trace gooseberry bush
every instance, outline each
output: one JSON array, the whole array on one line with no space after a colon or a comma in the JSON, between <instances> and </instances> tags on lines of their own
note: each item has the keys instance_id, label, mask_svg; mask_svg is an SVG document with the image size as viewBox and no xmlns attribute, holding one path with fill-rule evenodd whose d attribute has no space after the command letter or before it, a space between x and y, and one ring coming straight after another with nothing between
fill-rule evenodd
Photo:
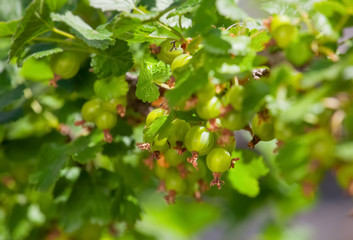
<instances>
[{"instance_id":1,"label":"gooseberry bush","mask_svg":"<svg viewBox=\"0 0 353 240\"><path fill-rule=\"evenodd\" d=\"M337 182L348 195L353 195L353 41L343 33L353 25L353 2L348 0L275 0L259 2L259 8L249 12L241 9L236 0L13 0L0 2L0 239L106 239L172 239L155 234L162 229L175 229L187 239L208 224L222 220L233 226L263 208L275 212L262 223L258 239L285 239L288 220L296 213L308 206L318 197L318 188L326 174L333 174ZM262 18L248 16L259 14Z\"/></svg>"}]
</instances>

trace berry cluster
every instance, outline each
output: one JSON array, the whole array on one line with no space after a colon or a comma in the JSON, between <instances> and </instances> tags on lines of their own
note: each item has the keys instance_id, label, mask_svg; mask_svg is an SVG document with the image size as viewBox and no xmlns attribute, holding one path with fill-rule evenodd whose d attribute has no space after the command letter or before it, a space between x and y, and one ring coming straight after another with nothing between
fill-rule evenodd
<instances>
[{"instance_id":1,"label":"berry cluster","mask_svg":"<svg viewBox=\"0 0 353 240\"><path fill-rule=\"evenodd\" d=\"M103 139L110 144L112 141L112 136L109 131L116 125L117 121L117 114L124 118L125 114L125 108L127 103L126 101L126 97L116 99L112 99L109 101L104 102L104 101L98 98L93 99L86 102L83 106L81 111L82 117L85 120L76 124L77 125L81 125L85 123L85 121L89 122L93 122L99 129L103 130L105 138Z\"/></svg>"},{"instance_id":2,"label":"berry cluster","mask_svg":"<svg viewBox=\"0 0 353 240\"><path fill-rule=\"evenodd\" d=\"M206 190L207 167L214 177L209 186L217 185L219 189L224 182L220 179L222 174L234 166L234 162L239 159L232 158L232 153L235 149L236 143L233 131L247 129L252 133L253 139L248 146L253 148L259 140L268 141L274 139L273 120L266 109L260 112L254 116L250 128L249 120L242 112L242 106L244 98L244 87L237 82L231 86L213 84L211 81L190 98L172 109L167 108L167 104L162 104L163 108L157 108L150 112L146 119L146 130L158 119L164 117L174 111L183 111L192 112L198 120L188 121L175 117L171 122L154 136L153 140L138 144L138 148L150 151L151 155L144 163L153 169L155 159L157 164L155 168L156 174L161 181L162 189L168 190L167 201L172 203L176 194L192 194L199 200L202 191ZM159 48L155 47L154 51L159 59L170 65L173 73L175 69L187 66L192 56L184 53L183 49L175 42L164 41Z\"/></svg>"}]
</instances>

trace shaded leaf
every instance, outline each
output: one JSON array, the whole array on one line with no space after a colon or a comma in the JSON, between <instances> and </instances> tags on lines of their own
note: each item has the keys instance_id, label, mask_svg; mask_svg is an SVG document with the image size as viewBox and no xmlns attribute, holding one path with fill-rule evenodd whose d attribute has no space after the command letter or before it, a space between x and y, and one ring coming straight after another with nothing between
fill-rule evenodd
<instances>
[{"instance_id":1,"label":"shaded leaf","mask_svg":"<svg viewBox=\"0 0 353 240\"><path fill-rule=\"evenodd\" d=\"M94 72L100 78L104 78L113 75L119 76L124 74L132 67L133 63L132 55L129 51L129 48L126 41L121 40L117 40L115 44L107 49L101 54L97 54L91 58L91 66Z\"/></svg>"},{"instance_id":2,"label":"shaded leaf","mask_svg":"<svg viewBox=\"0 0 353 240\"><path fill-rule=\"evenodd\" d=\"M77 138L76 140L70 143L70 146L68 146L67 153L70 156L76 161L82 164L86 164L87 163L95 158L97 153L102 151L102 143L100 142L98 143L94 142L94 134L90 134L90 135L82 137Z\"/></svg>"},{"instance_id":3,"label":"shaded leaf","mask_svg":"<svg viewBox=\"0 0 353 240\"><path fill-rule=\"evenodd\" d=\"M41 0L35 0L30 4L26 10L22 19L18 24L18 27L13 37L13 41L8 58L12 59L27 42L31 40L37 36L42 34L50 30L51 20L49 17L49 12L46 4L41 4Z\"/></svg>"},{"instance_id":4,"label":"shaded leaf","mask_svg":"<svg viewBox=\"0 0 353 240\"><path fill-rule=\"evenodd\" d=\"M68 1L69 0L45 0L45 1L48 6L50 10L54 12L61 9Z\"/></svg>"},{"instance_id":5,"label":"shaded leaf","mask_svg":"<svg viewBox=\"0 0 353 240\"><path fill-rule=\"evenodd\" d=\"M39 162L37 167L37 171L31 176L31 182L35 184L38 190L45 191L49 189L56 181L59 177L60 171L65 164L69 157L65 154L66 148L64 145L60 145L52 143L50 143L42 146L38 156Z\"/></svg>"},{"instance_id":6,"label":"shaded leaf","mask_svg":"<svg viewBox=\"0 0 353 240\"><path fill-rule=\"evenodd\" d=\"M4 112L0 112L0 124L2 124L17 120L18 119L24 115L24 112L22 107L21 107L14 109L10 111Z\"/></svg>"},{"instance_id":7,"label":"shaded leaf","mask_svg":"<svg viewBox=\"0 0 353 240\"><path fill-rule=\"evenodd\" d=\"M19 20L12 20L14 21L4 22L0 22L0 37L8 37L12 36L15 32L19 22Z\"/></svg>"},{"instance_id":8,"label":"shaded leaf","mask_svg":"<svg viewBox=\"0 0 353 240\"><path fill-rule=\"evenodd\" d=\"M7 90L1 91L0 89L0 111L5 107L11 104L15 101L18 100L23 97L23 90L25 89L25 85L20 85L15 88L10 90L5 91Z\"/></svg>"}]
</instances>

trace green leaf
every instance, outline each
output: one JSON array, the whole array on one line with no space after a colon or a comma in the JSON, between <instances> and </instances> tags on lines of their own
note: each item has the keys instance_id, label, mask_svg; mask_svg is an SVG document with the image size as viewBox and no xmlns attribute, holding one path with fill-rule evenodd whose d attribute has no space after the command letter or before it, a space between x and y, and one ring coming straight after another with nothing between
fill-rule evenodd
<instances>
[{"instance_id":1,"label":"green leaf","mask_svg":"<svg viewBox=\"0 0 353 240\"><path fill-rule=\"evenodd\" d=\"M29 55L26 59L27 61L27 59L32 57L36 59L38 59L49 56L53 54L59 53L64 51L63 50L62 48L53 48L51 49L45 50L33 53L34 54Z\"/></svg>"},{"instance_id":2,"label":"green leaf","mask_svg":"<svg viewBox=\"0 0 353 240\"><path fill-rule=\"evenodd\" d=\"M196 11L192 19L193 21L193 25L191 29L190 30L190 34L194 36L198 35L199 34L207 34L210 30L211 26L216 24L217 20L217 16L215 13L216 9L215 4L215 0L203 0Z\"/></svg>"},{"instance_id":3,"label":"green leaf","mask_svg":"<svg viewBox=\"0 0 353 240\"><path fill-rule=\"evenodd\" d=\"M155 14L147 14L147 17L141 19L141 16L146 16L146 15L126 13L121 13L113 25L113 33L115 37L123 40L127 40L131 42L136 42L153 41L157 40L152 36L149 35L157 29L153 26L145 24L143 23L147 22L157 15Z\"/></svg>"},{"instance_id":4,"label":"green leaf","mask_svg":"<svg viewBox=\"0 0 353 240\"><path fill-rule=\"evenodd\" d=\"M89 2L92 7L101 9L103 11L113 11L130 12L135 6L134 0L107 0L103 1L99 0L89 0Z\"/></svg>"},{"instance_id":5,"label":"green leaf","mask_svg":"<svg viewBox=\"0 0 353 240\"><path fill-rule=\"evenodd\" d=\"M173 111L175 114L176 118L184 120L189 122L193 121L197 122L204 121L204 120L198 117L193 110L189 111Z\"/></svg>"},{"instance_id":6,"label":"green leaf","mask_svg":"<svg viewBox=\"0 0 353 240\"><path fill-rule=\"evenodd\" d=\"M258 179L261 177L266 175L269 171L263 160L262 156L254 157L250 160L250 163L245 163L241 153L235 153L235 151L232 155L233 158L238 157L241 159L235 163L235 167L229 171L228 178L232 185L234 189L243 194L249 197L255 197L260 193L259 183Z\"/></svg>"},{"instance_id":7,"label":"green leaf","mask_svg":"<svg viewBox=\"0 0 353 240\"><path fill-rule=\"evenodd\" d=\"M54 12L59 10L69 1L67 0L45 0L46 3L51 11Z\"/></svg>"},{"instance_id":8,"label":"green leaf","mask_svg":"<svg viewBox=\"0 0 353 240\"><path fill-rule=\"evenodd\" d=\"M30 58L26 58L24 63L21 69L20 74L26 79L33 81L47 81L53 78L54 74L47 60L45 59L41 59L37 60L36 58L28 57Z\"/></svg>"},{"instance_id":9,"label":"green leaf","mask_svg":"<svg viewBox=\"0 0 353 240\"><path fill-rule=\"evenodd\" d=\"M186 1L185 1L180 5L175 8L175 11L168 13L168 14L167 18L175 16L184 15L186 15L190 13L195 12L199 4L199 0L188 0Z\"/></svg>"},{"instance_id":10,"label":"green leaf","mask_svg":"<svg viewBox=\"0 0 353 240\"><path fill-rule=\"evenodd\" d=\"M321 59L313 63L311 69L305 73L301 82L301 85L306 88L313 87L317 84L321 82L328 81L335 81L338 79L337 78L347 65L347 61L341 61L336 63L332 63L331 61L324 59L326 60Z\"/></svg>"},{"instance_id":11,"label":"green leaf","mask_svg":"<svg viewBox=\"0 0 353 240\"><path fill-rule=\"evenodd\" d=\"M22 117L24 114L23 108L21 107L19 107L10 111L4 112L0 112L0 124L9 123L7 122L15 121Z\"/></svg>"},{"instance_id":12,"label":"green leaf","mask_svg":"<svg viewBox=\"0 0 353 240\"><path fill-rule=\"evenodd\" d=\"M0 89L0 111L5 107L11 104L15 101L21 99L23 96L23 90L25 89L25 85L20 85L15 88L10 90L5 90L1 91Z\"/></svg>"},{"instance_id":13,"label":"green leaf","mask_svg":"<svg viewBox=\"0 0 353 240\"><path fill-rule=\"evenodd\" d=\"M70 196L67 202L60 206L60 222L66 232L72 232L80 228L87 221L101 225L106 224L110 219L111 204L108 197L107 192L104 192L104 187L97 184L98 183L93 182L89 175L85 172L82 172L79 178L75 184L73 188Z\"/></svg>"},{"instance_id":14,"label":"green leaf","mask_svg":"<svg viewBox=\"0 0 353 240\"><path fill-rule=\"evenodd\" d=\"M263 51L265 48L266 43L267 43L270 41L271 37L268 33L267 31L254 31L256 32L252 32L251 36L251 40L250 44L251 48L255 50L257 52Z\"/></svg>"},{"instance_id":15,"label":"green leaf","mask_svg":"<svg viewBox=\"0 0 353 240\"><path fill-rule=\"evenodd\" d=\"M80 39L84 41L88 46L98 48L103 50L108 48L108 46L114 44L114 40L111 36L113 34L104 28L93 29L79 17L74 15L69 11L62 15L54 13L52 13L50 15L53 21L63 22L70 27L70 31L76 36Z\"/></svg>"},{"instance_id":16,"label":"green leaf","mask_svg":"<svg viewBox=\"0 0 353 240\"><path fill-rule=\"evenodd\" d=\"M132 67L133 63L132 55L129 51L129 48L126 41L121 40L117 40L115 44L107 49L103 52L92 57L91 62L91 66L94 72L100 78L111 77L109 76L113 75L119 76L124 74Z\"/></svg>"},{"instance_id":17,"label":"green leaf","mask_svg":"<svg viewBox=\"0 0 353 240\"><path fill-rule=\"evenodd\" d=\"M59 145L56 143L50 143L42 146L38 156L39 162L37 167L37 171L31 176L31 182L35 184L38 190L45 191L49 189L56 181L59 177L60 171L65 164L68 159L68 157L65 152L67 148L63 145Z\"/></svg>"},{"instance_id":18,"label":"green leaf","mask_svg":"<svg viewBox=\"0 0 353 240\"><path fill-rule=\"evenodd\" d=\"M281 171L287 181L292 182L297 181L307 174L307 165L309 158L311 141L310 137L301 136L288 140L284 146L280 148L275 160L277 165Z\"/></svg>"},{"instance_id":19,"label":"green leaf","mask_svg":"<svg viewBox=\"0 0 353 240\"><path fill-rule=\"evenodd\" d=\"M225 40L221 38L221 32L218 30L214 29L210 31L210 33L204 36L204 41L203 43L207 52L217 55L224 55L228 53L231 48L231 44Z\"/></svg>"},{"instance_id":20,"label":"green leaf","mask_svg":"<svg viewBox=\"0 0 353 240\"><path fill-rule=\"evenodd\" d=\"M186 80L182 82L182 83L166 93L166 96L168 100L168 104L171 108L172 107L185 100L191 97L191 95L204 86L208 83L208 75L206 71L202 68L200 68L195 71L196 72L192 72L190 76L188 76Z\"/></svg>"},{"instance_id":21,"label":"green leaf","mask_svg":"<svg viewBox=\"0 0 353 240\"><path fill-rule=\"evenodd\" d=\"M144 142L149 142L149 143L153 142L154 137L155 137L166 121L167 121L168 117L169 116L160 116L154 120L151 124L151 125L144 129Z\"/></svg>"},{"instance_id":22,"label":"green leaf","mask_svg":"<svg viewBox=\"0 0 353 240\"><path fill-rule=\"evenodd\" d=\"M125 79L125 75L123 75L119 77L113 77L108 79L104 79L98 80L94 83L94 91L96 95L100 98L105 101L108 101L114 98L118 98L126 95L129 89L128 84Z\"/></svg>"},{"instance_id":23,"label":"green leaf","mask_svg":"<svg viewBox=\"0 0 353 240\"><path fill-rule=\"evenodd\" d=\"M342 15L346 13L346 9L344 5L337 1L322 1L318 2L315 2L314 5L315 10L316 10L328 17L332 17L335 13L341 14Z\"/></svg>"},{"instance_id":24,"label":"green leaf","mask_svg":"<svg viewBox=\"0 0 353 240\"><path fill-rule=\"evenodd\" d=\"M341 143L337 145L336 146L335 152L335 156L345 161L349 162L353 162L353 142L351 141L352 142L347 142Z\"/></svg>"},{"instance_id":25,"label":"green leaf","mask_svg":"<svg viewBox=\"0 0 353 240\"><path fill-rule=\"evenodd\" d=\"M136 92L136 96L140 99L145 102L152 102L158 99L159 95L159 89L156 85L156 83L159 84L166 82L169 78L171 73L168 65L161 61L157 63L152 63L150 62L141 64L141 69L138 80Z\"/></svg>"},{"instance_id":26,"label":"green leaf","mask_svg":"<svg viewBox=\"0 0 353 240\"><path fill-rule=\"evenodd\" d=\"M98 142L98 144L95 140L96 136L96 134L89 134L88 136L80 137L75 140L75 141L71 142L67 149L66 153L70 156L76 161L82 164L86 164L87 163L94 159L95 159L97 153L102 151L102 147L103 143L102 142Z\"/></svg>"},{"instance_id":27,"label":"green leaf","mask_svg":"<svg viewBox=\"0 0 353 240\"><path fill-rule=\"evenodd\" d=\"M18 27L13 37L13 42L10 50L9 57L11 59L16 56L19 51L27 42L31 40L37 36L42 34L50 30L51 30L51 25L52 23L49 17L49 12L46 4L41 4L42 0L34 0L27 8L24 15L22 19L18 24Z\"/></svg>"},{"instance_id":28,"label":"green leaf","mask_svg":"<svg viewBox=\"0 0 353 240\"><path fill-rule=\"evenodd\" d=\"M219 13L225 17L235 21L236 20L240 20L244 19L248 17L246 13L241 9L238 6L238 0L217 0L216 3L217 9Z\"/></svg>"},{"instance_id":29,"label":"green leaf","mask_svg":"<svg viewBox=\"0 0 353 240\"><path fill-rule=\"evenodd\" d=\"M250 80L245 86L246 86L244 90L244 98L242 106L242 111L244 115L248 118L252 117L259 109L261 106L263 102L266 95L270 93L270 88L266 83L259 81L254 80Z\"/></svg>"},{"instance_id":30,"label":"green leaf","mask_svg":"<svg viewBox=\"0 0 353 240\"><path fill-rule=\"evenodd\" d=\"M19 22L19 20L12 20L14 21L4 22L0 22L0 37L8 37L12 36L15 32Z\"/></svg>"},{"instance_id":31,"label":"green leaf","mask_svg":"<svg viewBox=\"0 0 353 240\"><path fill-rule=\"evenodd\" d=\"M313 105L317 103L323 98L326 96L330 95L330 93L334 90L332 86L328 85L325 85L320 88L315 90L316 91L309 92L305 95L300 97L294 104L284 112L281 118L282 121L287 122L297 122L301 121L304 117L304 116L310 109Z\"/></svg>"}]
</instances>

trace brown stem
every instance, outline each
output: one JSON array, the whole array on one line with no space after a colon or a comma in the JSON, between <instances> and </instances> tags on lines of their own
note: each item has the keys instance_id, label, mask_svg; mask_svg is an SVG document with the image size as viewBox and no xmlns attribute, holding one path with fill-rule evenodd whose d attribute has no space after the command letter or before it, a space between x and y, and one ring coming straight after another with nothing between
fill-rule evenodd
<instances>
[{"instance_id":1,"label":"brown stem","mask_svg":"<svg viewBox=\"0 0 353 240\"><path fill-rule=\"evenodd\" d=\"M54 78L49 81L49 85L50 85L56 88L57 87L57 83L62 77L60 75L54 74Z\"/></svg>"},{"instance_id":2,"label":"brown stem","mask_svg":"<svg viewBox=\"0 0 353 240\"><path fill-rule=\"evenodd\" d=\"M233 158L232 160L231 158L231 163L229 169L236 167L235 166L235 162L241 159L239 158Z\"/></svg>"},{"instance_id":3,"label":"brown stem","mask_svg":"<svg viewBox=\"0 0 353 240\"><path fill-rule=\"evenodd\" d=\"M254 135L250 126L251 125L246 125L243 129L247 131L252 135L250 136L254 136Z\"/></svg>"},{"instance_id":4,"label":"brown stem","mask_svg":"<svg viewBox=\"0 0 353 240\"><path fill-rule=\"evenodd\" d=\"M262 140L256 135L254 135L252 139L248 144L248 146L252 149L254 149L255 145Z\"/></svg>"}]
</instances>

